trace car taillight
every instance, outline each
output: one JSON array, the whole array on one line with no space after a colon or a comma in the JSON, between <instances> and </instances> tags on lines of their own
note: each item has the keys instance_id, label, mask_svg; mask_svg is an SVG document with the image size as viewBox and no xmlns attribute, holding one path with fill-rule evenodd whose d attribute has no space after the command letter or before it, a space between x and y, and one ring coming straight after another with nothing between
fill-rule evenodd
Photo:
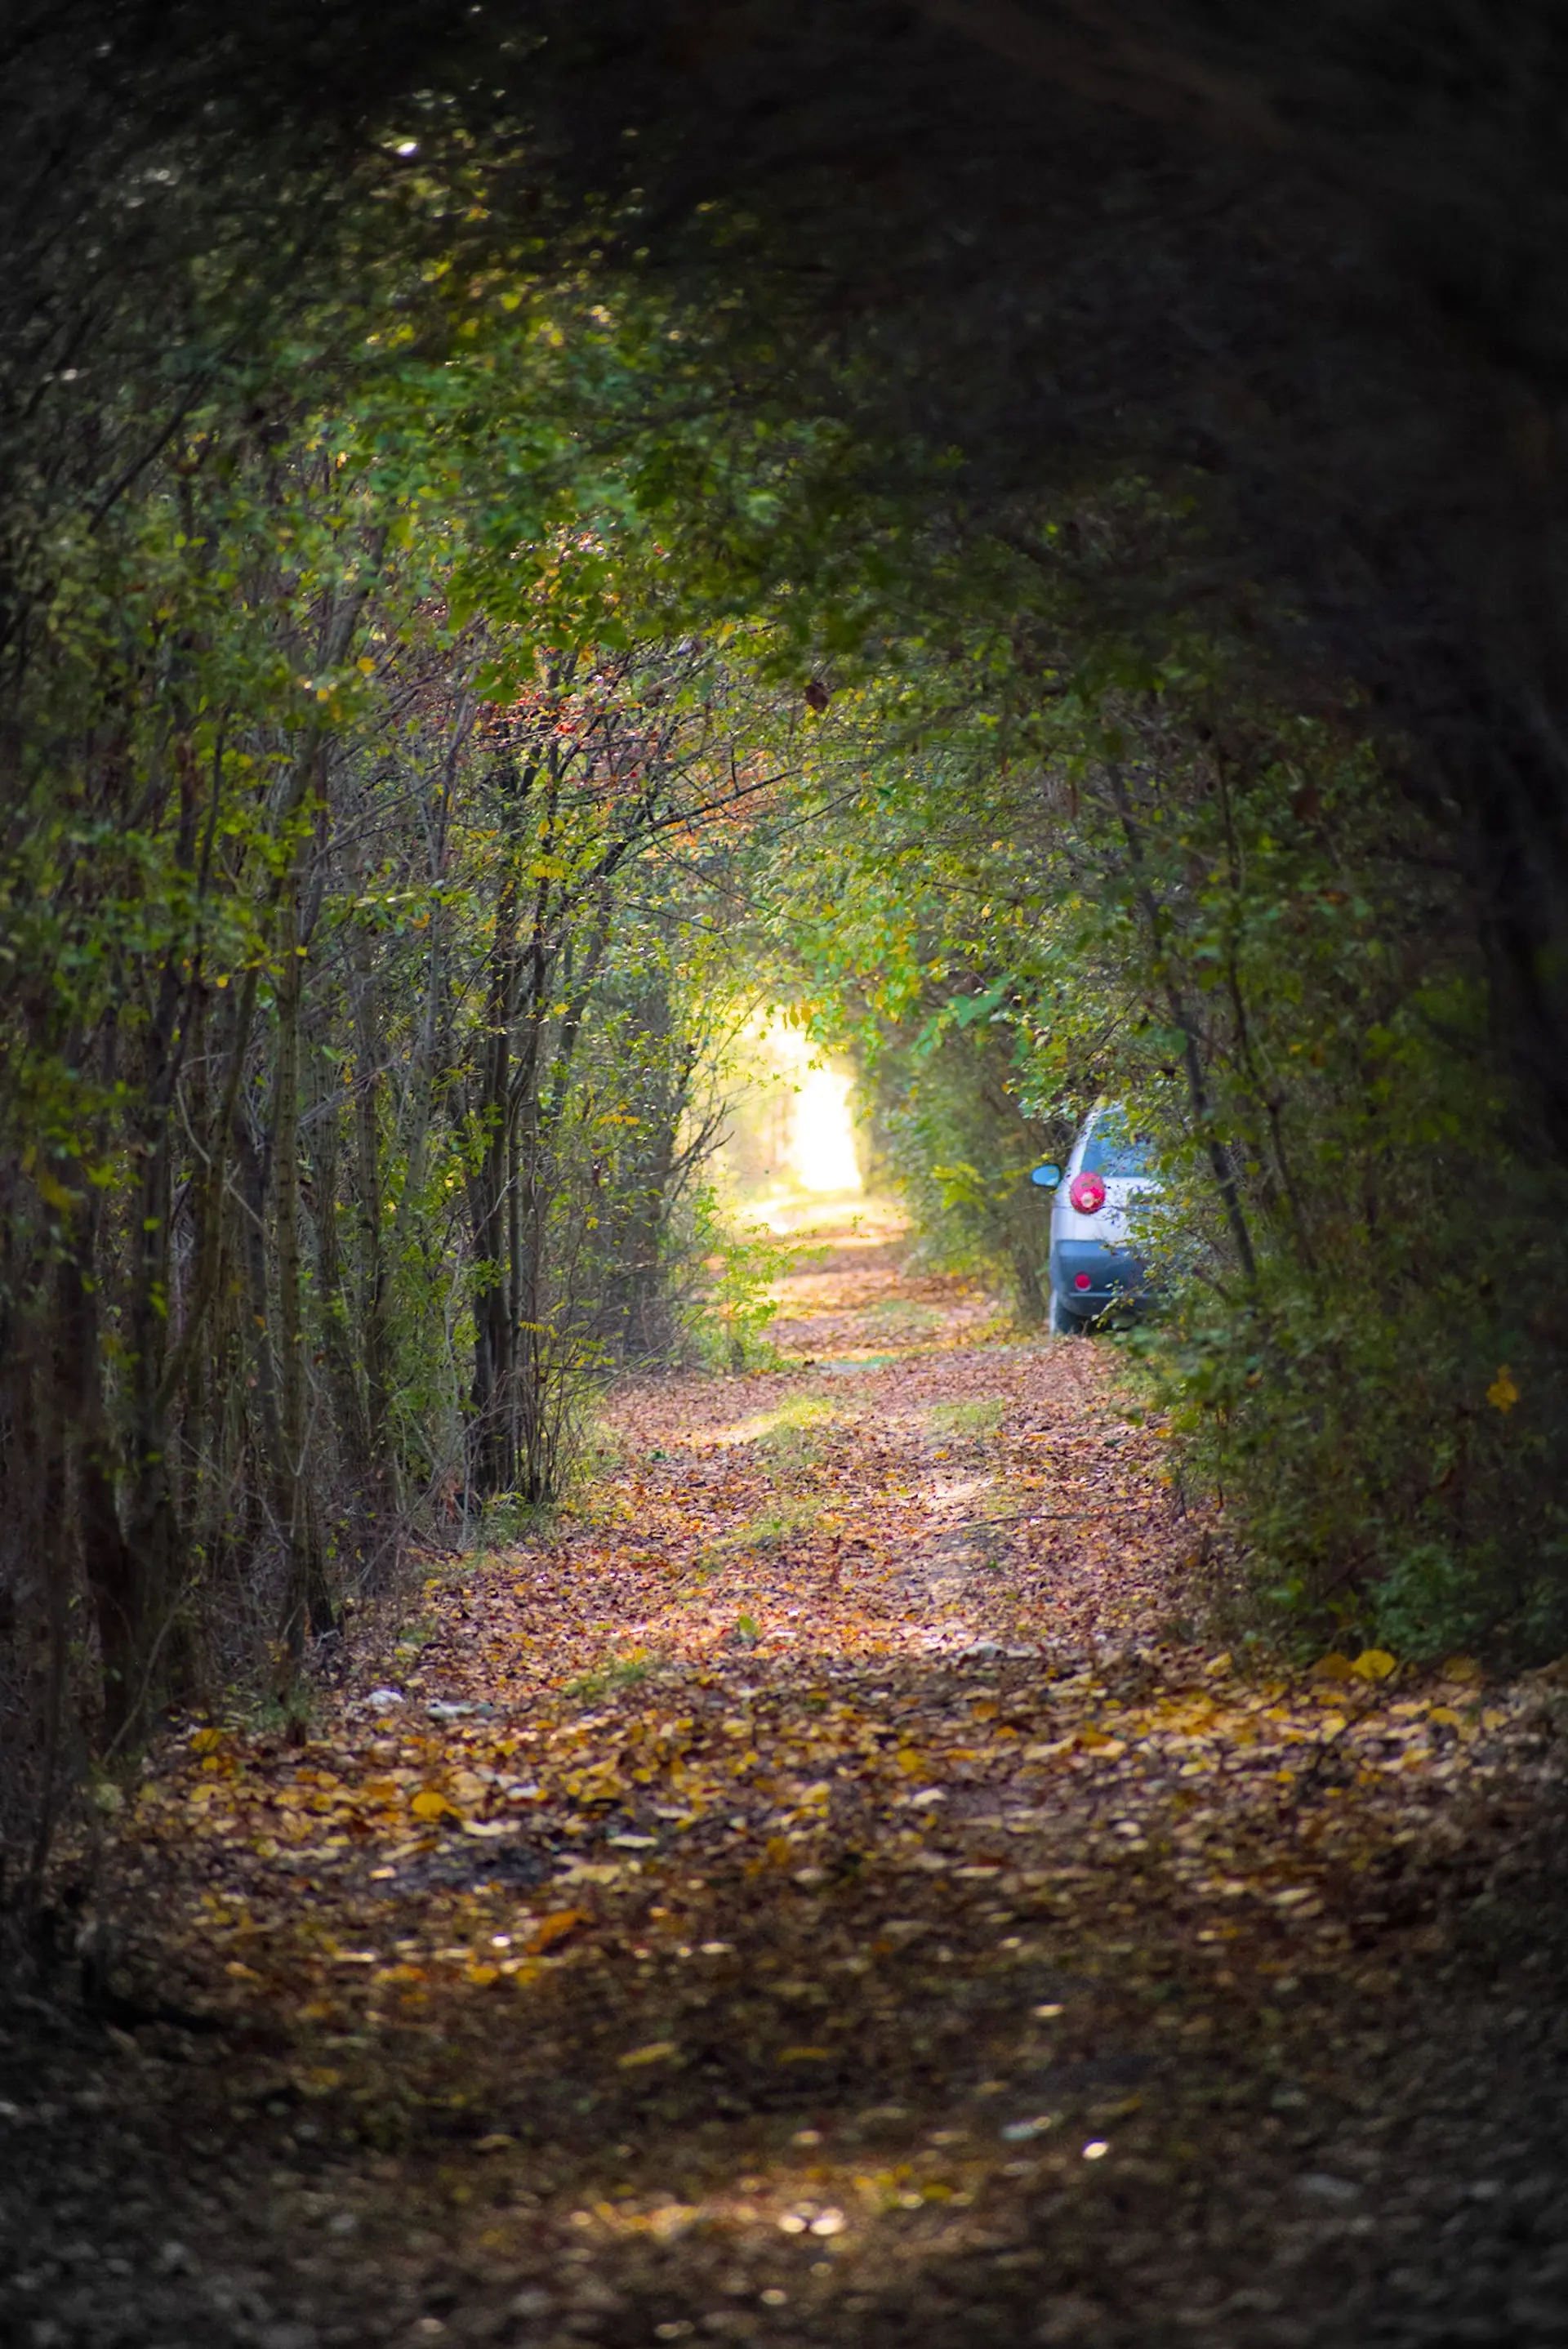
<instances>
[{"instance_id":1,"label":"car taillight","mask_svg":"<svg viewBox=\"0 0 1568 2349\"><path fill-rule=\"evenodd\" d=\"M1069 1189L1069 1198L1074 1209L1082 1214L1092 1215L1098 1213L1104 1204L1106 1195L1105 1185L1099 1174L1090 1172L1082 1172L1075 1178Z\"/></svg>"}]
</instances>

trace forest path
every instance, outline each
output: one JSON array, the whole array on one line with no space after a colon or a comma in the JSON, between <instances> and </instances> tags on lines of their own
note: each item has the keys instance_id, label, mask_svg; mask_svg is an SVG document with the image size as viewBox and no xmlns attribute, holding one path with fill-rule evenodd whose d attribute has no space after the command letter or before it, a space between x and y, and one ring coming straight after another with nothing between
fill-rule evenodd
<instances>
[{"instance_id":1,"label":"forest path","mask_svg":"<svg viewBox=\"0 0 1568 2349\"><path fill-rule=\"evenodd\" d=\"M121 1895L143 1898L163 2020L122 2005L108 2055L61 2047L52 2085L26 2090L67 2184L10 2196L23 2278L0 2286L0 2337L32 2349L354 2349L449 2341L534 2349L748 2340L787 2349L960 2349L1031 2344L1129 2349L1559 2341L1568 2336L1561 2148L1564 2041L1532 1874L1546 1728L1541 1696L1489 1691L1476 1675L1287 1680L1192 1644L1180 1590L1191 1537L1161 1476L1161 1439L1129 1417L1108 1349L1079 1341L1010 1341L979 1296L904 1270L903 1239L873 1209L783 1285L785 1370L640 1381L616 1396L602 1475L546 1540L437 1563L399 1646L327 1703L304 1751L216 1723L193 1731L148 1783L116 1843Z\"/></svg>"}]
</instances>

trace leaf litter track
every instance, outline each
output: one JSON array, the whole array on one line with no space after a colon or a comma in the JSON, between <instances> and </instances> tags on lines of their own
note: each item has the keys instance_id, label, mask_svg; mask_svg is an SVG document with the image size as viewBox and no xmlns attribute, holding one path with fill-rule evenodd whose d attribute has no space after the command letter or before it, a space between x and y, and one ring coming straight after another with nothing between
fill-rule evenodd
<instances>
[{"instance_id":1,"label":"leaf litter track","mask_svg":"<svg viewBox=\"0 0 1568 2349\"><path fill-rule=\"evenodd\" d=\"M1127 1420L1104 1348L1000 1340L983 1299L901 1272L897 1232L872 1219L788 1283L779 1334L799 1366L756 1377L649 1381L615 1399L611 1465L554 1539L438 1568L398 1650L343 1692L302 1753L212 1723L192 1729L121 1825L120 1889L160 1921L112 2003L108 2054L59 2020L13 2036L5 2126L37 2150L7 2205L19 2268L0 2299L19 2344L283 2348L451 2341L537 2349L727 2339L779 2344L1526 2343L1568 2340L1558 1903L1537 1825L1556 1801L1553 1689L1489 1690L1476 1674L1269 1678L1183 1640L1181 1575L1193 1541L1160 1475L1160 1439Z\"/></svg>"}]
</instances>

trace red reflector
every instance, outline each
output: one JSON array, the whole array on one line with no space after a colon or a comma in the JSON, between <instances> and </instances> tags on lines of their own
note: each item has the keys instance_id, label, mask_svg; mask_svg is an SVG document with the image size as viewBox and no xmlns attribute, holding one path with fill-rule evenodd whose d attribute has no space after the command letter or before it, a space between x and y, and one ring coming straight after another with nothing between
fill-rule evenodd
<instances>
[{"instance_id":1,"label":"red reflector","mask_svg":"<svg viewBox=\"0 0 1568 2349\"><path fill-rule=\"evenodd\" d=\"M1097 1214L1105 1202L1106 1191L1102 1178L1097 1173L1084 1172L1075 1177L1069 1190L1069 1199L1074 1209L1082 1214L1090 1215Z\"/></svg>"},{"instance_id":2,"label":"red reflector","mask_svg":"<svg viewBox=\"0 0 1568 2349\"><path fill-rule=\"evenodd\" d=\"M1088 1290L1092 1286L1090 1275L1081 1272L1075 1276L1075 1288L1081 1290Z\"/></svg>"}]
</instances>

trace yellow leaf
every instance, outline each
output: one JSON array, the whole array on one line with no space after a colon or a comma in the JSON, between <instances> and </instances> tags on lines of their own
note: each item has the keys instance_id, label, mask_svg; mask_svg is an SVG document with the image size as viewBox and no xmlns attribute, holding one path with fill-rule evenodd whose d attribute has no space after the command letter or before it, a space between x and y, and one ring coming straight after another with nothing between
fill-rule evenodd
<instances>
[{"instance_id":1,"label":"yellow leaf","mask_svg":"<svg viewBox=\"0 0 1568 2349\"><path fill-rule=\"evenodd\" d=\"M1312 1668L1312 1678L1335 1682L1346 1682L1356 1675L1356 1668L1348 1658L1336 1651L1332 1651L1320 1659Z\"/></svg>"},{"instance_id":2,"label":"yellow leaf","mask_svg":"<svg viewBox=\"0 0 1568 2349\"><path fill-rule=\"evenodd\" d=\"M922 1755L911 1746L899 1749L896 1758L899 1768L908 1775L923 1775L925 1771L926 1764Z\"/></svg>"},{"instance_id":3,"label":"yellow leaf","mask_svg":"<svg viewBox=\"0 0 1568 2349\"><path fill-rule=\"evenodd\" d=\"M215 1728L205 1727L195 1732L190 1741L192 1750L201 1754L209 1754L217 1751L222 1744L222 1732Z\"/></svg>"},{"instance_id":4,"label":"yellow leaf","mask_svg":"<svg viewBox=\"0 0 1568 2349\"><path fill-rule=\"evenodd\" d=\"M675 2055L678 2051L676 2043L668 2040L652 2043L622 2054L617 2060L620 2068L634 2068L664 2061Z\"/></svg>"},{"instance_id":5,"label":"yellow leaf","mask_svg":"<svg viewBox=\"0 0 1568 2349\"><path fill-rule=\"evenodd\" d=\"M810 2061L818 2062L829 2060L829 2050L824 2047L812 2045L803 2045L786 2048L780 2052L776 2059L780 2064Z\"/></svg>"},{"instance_id":6,"label":"yellow leaf","mask_svg":"<svg viewBox=\"0 0 1568 2349\"><path fill-rule=\"evenodd\" d=\"M1483 1676L1481 1665L1474 1659L1461 1655L1453 1655L1445 1660L1439 1669L1439 1676L1444 1679L1467 1683L1480 1682Z\"/></svg>"},{"instance_id":7,"label":"yellow leaf","mask_svg":"<svg viewBox=\"0 0 1568 2349\"><path fill-rule=\"evenodd\" d=\"M37 1189L46 1205L58 1211L67 1211L77 1205L77 1194L61 1185L46 1168L35 1170L34 1179Z\"/></svg>"},{"instance_id":8,"label":"yellow leaf","mask_svg":"<svg viewBox=\"0 0 1568 2349\"><path fill-rule=\"evenodd\" d=\"M466 1971L466 1979L473 1987L487 1988L500 1978L500 1969L495 1965L480 1963L470 1966Z\"/></svg>"},{"instance_id":9,"label":"yellow leaf","mask_svg":"<svg viewBox=\"0 0 1568 2349\"><path fill-rule=\"evenodd\" d=\"M1351 1670L1357 1678L1371 1682L1383 1682L1397 1670L1397 1661L1391 1653L1375 1649L1367 1649L1361 1652L1351 1666Z\"/></svg>"},{"instance_id":10,"label":"yellow leaf","mask_svg":"<svg viewBox=\"0 0 1568 2349\"><path fill-rule=\"evenodd\" d=\"M1437 1705L1430 1709L1428 1717L1431 1723L1459 1728L1462 1725L1461 1716L1455 1709L1447 1705Z\"/></svg>"},{"instance_id":11,"label":"yellow leaf","mask_svg":"<svg viewBox=\"0 0 1568 2349\"><path fill-rule=\"evenodd\" d=\"M1487 1399L1500 1413L1506 1415L1521 1400L1520 1391L1512 1377L1510 1366L1505 1364L1500 1367L1495 1380L1487 1389Z\"/></svg>"},{"instance_id":12,"label":"yellow leaf","mask_svg":"<svg viewBox=\"0 0 1568 2349\"><path fill-rule=\"evenodd\" d=\"M584 1913L572 1908L548 1913L539 1923L529 1937L528 1947L534 1954L546 1950L563 1938L586 1920Z\"/></svg>"},{"instance_id":13,"label":"yellow leaf","mask_svg":"<svg viewBox=\"0 0 1568 2349\"><path fill-rule=\"evenodd\" d=\"M417 1817L433 1822L454 1809L446 1795L432 1788L424 1788L415 1795L410 1802L410 1809Z\"/></svg>"}]
</instances>

